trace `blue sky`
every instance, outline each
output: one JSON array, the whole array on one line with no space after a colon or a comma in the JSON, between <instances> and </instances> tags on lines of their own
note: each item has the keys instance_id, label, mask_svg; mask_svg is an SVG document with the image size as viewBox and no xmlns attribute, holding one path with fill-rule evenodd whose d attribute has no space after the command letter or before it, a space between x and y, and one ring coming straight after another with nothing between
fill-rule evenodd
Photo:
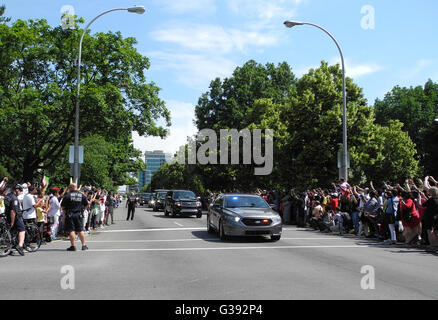
<instances>
[{"instance_id":1,"label":"blue sky","mask_svg":"<svg viewBox=\"0 0 438 320\"><path fill-rule=\"evenodd\" d=\"M172 114L171 135L165 140L154 138L141 138L134 133L134 145L142 151L159 149L174 153L196 129L193 124L194 108L201 94L207 91L210 81L217 77L223 78L231 75L234 68L251 59L261 63L287 61L296 75L300 76L320 64L321 59L333 64L339 62L339 53L334 43L326 34L314 27L304 26L288 29L283 26L283 22L288 19L315 23L322 26L332 33L341 45L346 61L347 74L362 88L370 105L396 85L405 86L423 85L429 79L438 82L438 43L437 39L438 21L438 1L434 0L217 0L129 0L0 0L0 4L6 4L6 15L16 19L44 18L52 25L60 25L62 7L69 5L73 8L75 14L85 19L86 23L103 11L113 8L140 5L147 7L144 15L131 14L123 11L110 13L98 19L91 27L92 32L103 31L121 31L125 37L135 37L138 41L137 50L151 59L151 67L146 74L149 80L155 82L162 90L159 96L165 101ZM363 21L368 22L374 21L374 28L363 29Z\"/></svg>"}]
</instances>

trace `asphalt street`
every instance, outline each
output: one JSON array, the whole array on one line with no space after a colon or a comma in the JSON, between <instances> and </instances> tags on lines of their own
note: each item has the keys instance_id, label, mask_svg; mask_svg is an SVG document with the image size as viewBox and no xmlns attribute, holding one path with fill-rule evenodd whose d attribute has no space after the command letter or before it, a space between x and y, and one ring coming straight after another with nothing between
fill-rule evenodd
<instances>
[{"instance_id":1,"label":"asphalt street","mask_svg":"<svg viewBox=\"0 0 438 320\"><path fill-rule=\"evenodd\" d=\"M347 235L322 234L308 229L299 229L294 226L284 226L282 239L276 243L264 238L240 238L221 242L218 237L207 233L205 213L201 219L164 217L163 212L156 212L144 207L137 208L134 221L125 221L127 209L123 205L115 211L116 223L86 237L89 251L66 252L69 242L63 241L48 243L35 253L28 253L23 257L17 255L0 258L0 299L137 299L170 300L235 300L354 299L438 299L437 255L428 253L423 250L405 248L401 245L387 246L374 241Z\"/></svg>"}]
</instances>

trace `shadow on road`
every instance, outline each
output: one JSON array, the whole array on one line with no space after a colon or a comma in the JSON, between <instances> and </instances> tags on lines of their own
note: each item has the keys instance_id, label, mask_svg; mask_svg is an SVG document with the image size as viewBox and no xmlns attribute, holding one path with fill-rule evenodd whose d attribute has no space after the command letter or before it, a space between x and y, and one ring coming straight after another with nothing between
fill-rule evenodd
<instances>
[{"instance_id":1,"label":"shadow on road","mask_svg":"<svg viewBox=\"0 0 438 320\"><path fill-rule=\"evenodd\" d=\"M165 219L182 219L187 220L185 219L193 220L197 220L200 219L195 217L197 216L184 216L178 215L174 217L170 216L172 215L166 216L164 214L164 213L160 215L156 214L154 214L153 217Z\"/></svg>"},{"instance_id":2,"label":"shadow on road","mask_svg":"<svg viewBox=\"0 0 438 320\"><path fill-rule=\"evenodd\" d=\"M226 240L224 241L220 240L217 234L211 234L206 231L191 231L192 235L207 242L213 242L234 243L262 243L271 242L271 240L262 236L252 237L230 237Z\"/></svg>"}]
</instances>

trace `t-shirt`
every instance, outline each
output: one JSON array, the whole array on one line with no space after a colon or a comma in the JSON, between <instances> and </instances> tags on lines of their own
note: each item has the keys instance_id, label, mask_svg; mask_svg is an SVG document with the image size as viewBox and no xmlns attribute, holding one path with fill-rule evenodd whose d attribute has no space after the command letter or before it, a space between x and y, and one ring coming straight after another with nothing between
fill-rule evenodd
<instances>
[{"instance_id":1,"label":"t-shirt","mask_svg":"<svg viewBox=\"0 0 438 320\"><path fill-rule=\"evenodd\" d=\"M365 213L369 214L372 216L377 216L378 209L380 208L380 204L379 204L377 199L373 198L372 198L365 204L364 209Z\"/></svg>"},{"instance_id":2,"label":"t-shirt","mask_svg":"<svg viewBox=\"0 0 438 320\"><path fill-rule=\"evenodd\" d=\"M399 204L399 200L398 197L392 197L386 201L387 204L386 213L396 215Z\"/></svg>"},{"instance_id":3,"label":"t-shirt","mask_svg":"<svg viewBox=\"0 0 438 320\"><path fill-rule=\"evenodd\" d=\"M65 195L62 201L62 207L65 208L66 212L69 213L82 213L83 209L88 205L87 197L83 194L78 191L71 191Z\"/></svg>"},{"instance_id":4,"label":"t-shirt","mask_svg":"<svg viewBox=\"0 0 438 320\"><path fill-rule=\"evenodd\" d=\"M31 194L29 193L25 195L23 199L23 219L36 219L37 217L36 211L34 207L34 206L36 203L34 196Z\"/></svg>"},{"instance_id":5,"label":"t-shirt","mask_svg":"<svg viewBox=\"0 0 438 320\"><path fill-rule=\"evenodd\" d=\"M423 204L423 207L425 207L425 213L424 217L426 225L428 228L434 226L432 225L436 224L434 217L438 215L438 199L432 198L431 198Z\"/></svg>"},{"instance_id":6,"label":"t-shirt","mask_svg":"<svg viewBox=\"0 0 438 320\"><path fill-rule=\"evenodd\" d=\"M5 212L7 216L9 222L11 222L11 218L10 214L12 209L15 213L17 218L22 216L22 207L20 202L15 194L11 193L5 198Z\"/></svg>"},{"instance_id":7,"label":"t-shirt","mask_svg":"<svg viewBox=\"0 0 438 320\"><path fill-rule=\"evenodd\" d=\"M48 216L60 216L60 204L58 199L56 196L52 196L49 202L50 208L48 212Z\"/></svg>"},{"instance_id":8,"label":"t-shirt","mask_svg":"<svg viewBox=\"0 0 438 320\"><path fill-rule=\"evenodd\" d=\"M333 198L330 202L330 206L333 211L335 212L338 210L336 209L339 205L339 199L337 198Z\"/></svg>"},{"instance_id":9,"label":"t-shirt","mask_svg":"<svg viewBox=\"0 0 438 320\"><path fill-rule=\"evenodd\" d=\"M137 200L136 196L129 196L127 201L127 205L131 208L134 208L136 205Z\"/></svg>"}]
</instances>

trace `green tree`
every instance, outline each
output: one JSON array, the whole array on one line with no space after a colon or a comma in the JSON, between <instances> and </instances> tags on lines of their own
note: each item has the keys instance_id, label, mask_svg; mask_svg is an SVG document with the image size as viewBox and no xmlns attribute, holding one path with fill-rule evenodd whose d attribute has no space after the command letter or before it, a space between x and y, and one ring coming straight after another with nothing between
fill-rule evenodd
<instances>
[{"instance_id":1,"label":"green tree","mask_svg":"<svg viewBox=\"0 0 438 320\"><path fill-rule=\"evenodd\" d=\"M183 165L176 163L169 163L160 167L158 171L153 175L152 180L150 186L150 190L163 189L188 189L198 194L205 192L202 181L202 177L195 173L196 167L194 166Z\"/></svg>"},{"instance_id":2,"label":"green tree","mask_svg":"<svg viewBox=\"0 0 438 320\"><path fill-rule=\"evenodd\" d=\"M410 87L410 88L395 86L382 100L376 99L374 106L376 113L376 122L383 125L392 120L398 120L404 124L403 130L407 132L412 140L416 145L417 153L417 157L426 174L434 172L437 174L436 163L430 160L438 158L438 150L433 142L427 137L433 135L434 125L434 120L438 114L438 84L429 79L424 86Z\"/></svg>"},{"instance_id":3,"label":"green tree","mask_svg":"<svg viewBox=\"0 0 438 320\"><path fill-rule=\"evenodd\" d=\"M259 100L268 101L273 105L284 103L289 95L289 92L296 82L296 78L288 64L284 62L276 66L271 63L263 65L250 60L241 67L236 68L232 76L222 81L218 78L211 82L209 91L200 96L195 112L195 122L199 130L206 128L214 129L219 136L219 129L234 129L241 130L247 128L251 130L276 128L280 123L276 124L275 127L268 127L261 123L261 117L267 114L265 107ZM248 191L258 186L270 184L273 177L254 177L254 165L231 165L227 166L217 165L207 165L205 166L197 166L196 171L203 179L205 186L212 190L237 189ZM273 108L271 116L279 120L279 113Z\"/></svg>"},{"instance_id":4,"label":"green tree","mask_svg":"<svg viewBox=\"0 0 438 320\"><path fill-rule=\"evenodd\" d=\"M4 14L6 9L5 5L1 5L0 8L0 23L3 23L8 22L12 19L10 18L3 17Z\"/></svg>"},{"instance_id":5,"label":"green tree","mask_svg":"<svg viewBox=\"0 0 438 320\"><path fill-rule=\"evenodd\" d=\"M76 85L76 68L75 63L78 53L78 42L83 30L79 28L64 30L60 27L50 27L45 20L27 21L17 20L10 26L0 23L0 44L2 48L0 55L0 125L2 132L0 139L0 163L17 179L31 180L38 170L51 170L65 154L68 145L73 144ZM138 156L138 151L132 147L131 131L136 131L141 135L166 136L168 130L156 124L159 119L164 119L168 127L170 123L170 114L162 100L158 97L159 89L153 82L147 83L145 73L150 66L149 60L136 51L134 46L138 42L133 38L123 38L120 33L107 32L94 35L87 34L84 39L80 109L80 139L97 134L114 146L110 156L109 178L116 184L121 184L126 177L126 172L139 170L131 159Z\"/></svg>"},{"instance_id":6,"label":"green tree","mask_svg":"<svg viewBox=\"0 0 438 320\"><path fill-rule=\"evenodd\" d=\"M267 69L251 61L235 71L233 77L222 82L218 79L212 82L209 93L202 96L196 109L196 122L199 129L210 127L217 131L224 128L274 129L274 170L270 176L258 177L253 176L253 166L238 165L234 166L197 166L195 170L202 179L205 187L215 190L226 188L249 191L257 187L268 188L305 188L329 185L338 178L337 154L342 144L342 71L338 65L330 66L324 61L318 69L312 69L300 79L295 78L286 64L279 65L284 82L271 82L272 77L266 75L266 69L273 70L269 63ZM351 157L350 181L358 182L371 178L381 178L386 169L391 176L384 179L408 177L417 171L417 163L413 156L415 152L412 142L407 135L403 135L400 124L392 123L387 126L376 126L374 109L368 106L361 89L351 79L347 77L347 120L349 150ZM393 147L406 146L409 152L396 152ZM392 166L391 161L399 165ZM253 79L258 79L253 86Z\"/></svg>"}]
</instances>

